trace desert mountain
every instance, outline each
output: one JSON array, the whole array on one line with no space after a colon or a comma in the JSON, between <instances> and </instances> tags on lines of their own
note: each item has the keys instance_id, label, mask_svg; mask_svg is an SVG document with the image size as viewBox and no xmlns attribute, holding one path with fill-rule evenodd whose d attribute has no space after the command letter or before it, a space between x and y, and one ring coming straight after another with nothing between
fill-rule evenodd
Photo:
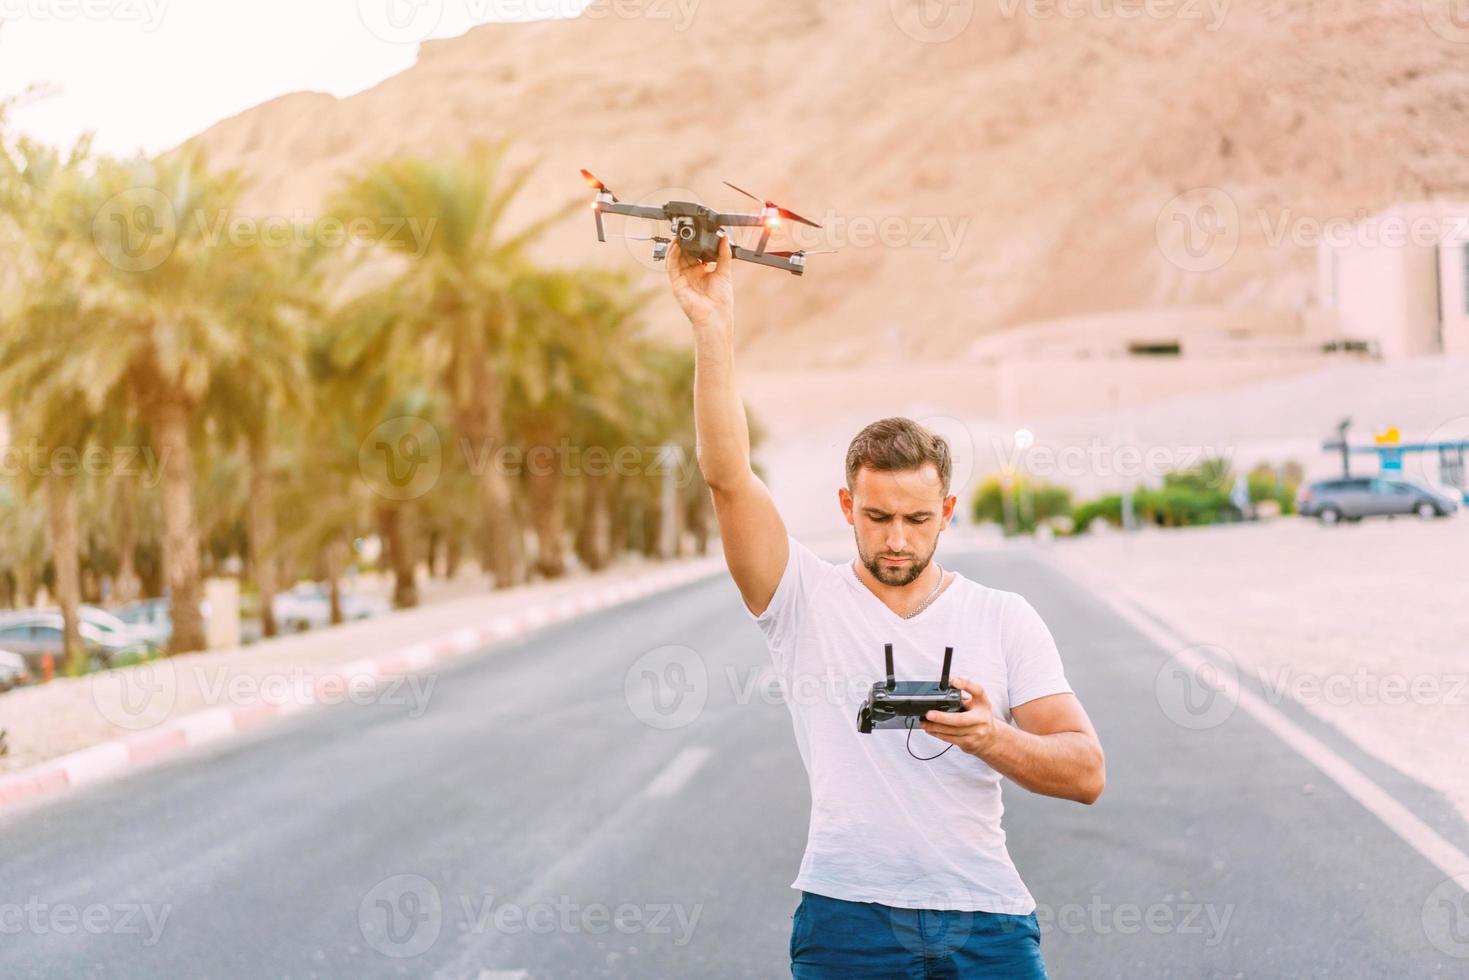
<instances>
[{"instance_id":1,"label":"desert mountain","mask_svg":"<svg viewBox=\"0 0 1469 980\"><path fill-rule=\"evenodd\" d=\"M483 25L463 37L424 44L415 67L351 99L304 93L283 97L216 125L199 138L217 163L241 167L255 182L249 206L260 215L312 213L343 175L378 157L407 152L433 157L478 141L514 136L519 157L539 164L522 206L526 218L587 195L576 169L589 167L626 200L658 203L689 196L729 210L749 203L719 183L730 179L827 225L793 244L842 252L812 257L805 280L740 266L743 343L751 366L870 364L896 350L916 359L953 356L973 337L1008 325L1076 313L1150 306L1294 307L1310 300L1313 260L1309 238L1289 233L1299 219L1351 220L1400 200L1469 195L1469 33L1436 21L1422 0L1151 0L980 0L807 4L773 0L600 0L577 20ZM1192 273L1169 261L1158 241L1159 216L1174 196L1199 187L1218 187L1236 211L1239 250L1218 270ZM632 268L656 282L644 242L595 243L590 214L577 210L543 241L542 259ZM673 304L660 300L653 316L673 328ZM651 223L635 223L627 234L653 234Z\"/></svg>"}]
</instances>

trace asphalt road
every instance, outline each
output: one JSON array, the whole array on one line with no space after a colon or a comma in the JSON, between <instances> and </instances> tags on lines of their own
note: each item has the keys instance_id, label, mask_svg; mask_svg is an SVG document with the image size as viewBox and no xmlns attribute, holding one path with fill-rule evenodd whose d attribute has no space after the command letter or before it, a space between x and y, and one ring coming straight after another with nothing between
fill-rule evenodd
<instances>
[{"instance_id":1,"label":"asphalt road","mask_svg":"<svg viewBox=\"0 0 1469 980\"><path fill-rule=\"evenodd\" d=\"M0 818L0 977L372 978L787 977L789 924L799 894L789 888L804 846L808 792L785 708L766 682L764 645L722 576L560 626L464 660L437 676L426 702L399 687L368 703L319 708L262 731ZM1109 787L1092 808L1005 788L1011 854L1040 905L1044 952L1053 977L1413 977L1469 975L1469 906L1443 875L1328 779L1243 712L1202 731L1176 725L1161 708L1153 684L1169 656L1095 599L1022 552L980 553L950 563L983 582L1025 593L1052 627L1074 686L1098 726L1108 755ZM1378 767L1369 773L1457 842L1463 831L1432 793ZM1435 906L1459 913L1445 933L1424 911Z\"/></svg>"}]
</instances>

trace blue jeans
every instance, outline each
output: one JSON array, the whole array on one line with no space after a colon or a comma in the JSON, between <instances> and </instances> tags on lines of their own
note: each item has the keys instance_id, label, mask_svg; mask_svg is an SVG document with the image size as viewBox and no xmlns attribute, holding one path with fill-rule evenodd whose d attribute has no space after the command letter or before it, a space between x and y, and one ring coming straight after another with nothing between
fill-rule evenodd
<instances>
[{"instance_id":1,"label":"blue jeans","mask_svg":"<svg viewBox=\"0 0 1469 980\"><path fill-rule=\"evenodd\" d=\"M1035 916L980 912L900 909L874 903L851 902L803 891L801 900L793 916L790 949L792 976L798 980L815 980L861 978L1004 978L1045 979L1046 971L1040 954L1039 929Z\"/></svg>"}]
</instances>

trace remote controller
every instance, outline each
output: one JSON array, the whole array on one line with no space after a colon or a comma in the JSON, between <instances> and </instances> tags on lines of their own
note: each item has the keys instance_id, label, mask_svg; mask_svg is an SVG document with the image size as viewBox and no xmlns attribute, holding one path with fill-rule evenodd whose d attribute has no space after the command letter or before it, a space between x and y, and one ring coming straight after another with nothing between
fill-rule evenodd
<instances>
[{"instance_id":1,"label":"remote controller","mask_svg":"<svg viewBox=\"0 0 1469 980\"><path fill-rule=\"evenodd\" d=\"M858 714L858 731L865 734L877 729L909 730L918 727L918 723L928 711L960 712L964 710L962 692L950 685L949 678L953 647L946 647L941 676L938 682L896 682L894 673L893 647L890 643L885 645L886 681L874 684L868 700L862 704Z\"/></svg>"}]
</instances>

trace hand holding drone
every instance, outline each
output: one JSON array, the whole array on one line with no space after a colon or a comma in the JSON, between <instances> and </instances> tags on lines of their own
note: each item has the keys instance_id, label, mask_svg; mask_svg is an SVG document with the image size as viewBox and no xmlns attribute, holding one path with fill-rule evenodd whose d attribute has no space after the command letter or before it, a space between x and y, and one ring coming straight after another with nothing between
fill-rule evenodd
<instances>
[{"instance_id":1,"label":"hand holding drone","mask_svg":"<svg viewBox=\"0 0 1469 980\"><path fill-rule=\"evenodd\" d=\"M732 260L731 243L723 238L720 252L714 264L685 259L677 242L668 246L666 262L669 281L675 298L695 329L713 327L723 330L732 330L734 322L734 289L731 271Z\"/></svg>"},{"instance_id":2,"label":"hand holding drone","mask_svg":"<svg viewBox=\"0 0 1469 980\"><path fill-rule=\"evenodd\" d=\"M760 213L722 213L696 203L675 201L659 206L636 205L620 202L610 189L584 168L581 174L597 192L592 204L599 242L607 241L601 216L605 213L669 222L673 238L621 236L654 242L653 258L660 262L667 257L669 245L676 239L683 254L695 262L717 261L720 242L732 227L757 227L762 230L759 242L754 250L731 244L732 258L786 270L797 276L804 274L806 256L830 251L766 251L772 230L787 220L817 228L822 226L768 200L764 200L727 182L726 186L763 204Z\"/></svg>"}]
</instances>

